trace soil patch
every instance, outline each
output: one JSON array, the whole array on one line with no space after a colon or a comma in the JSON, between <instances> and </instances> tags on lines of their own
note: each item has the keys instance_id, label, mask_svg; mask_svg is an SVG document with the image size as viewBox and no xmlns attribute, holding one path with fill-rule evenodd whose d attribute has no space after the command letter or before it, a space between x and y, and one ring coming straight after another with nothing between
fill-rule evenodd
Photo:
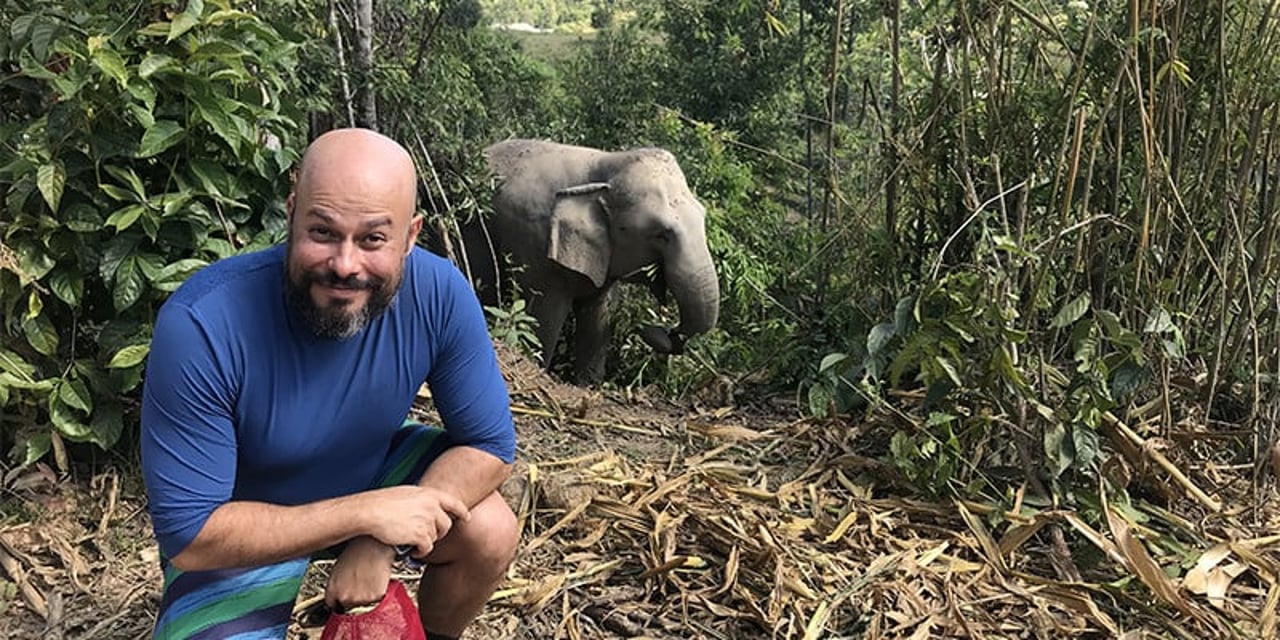
<instances>
[{"instance_id":1,"label":"soil patch","mask_svg":"<svg viewBox=\"0 0 1280 640\"><path fill-rule=\"evenodd\" d=\"M866 453L883 448L896 418L859 424L798 419L784 411L764 412L585 389L561 384L515 353L499 349L511 390L520 439L517 469L502 491L522 522L522 548L506 580L467 637L476 640L555 638L865 638L1274 637L1280 590L1276 509L1246 483L1220 477L1225 472L1177 458L1186 452L1163 452L1184 468L1217 473L1217 500L1249 507L1210 515L1189 499L1161 511L1111 508L1092 526L1074 511L1035 504L1015 485L1008 505L910 499L896 471ZM85 477L61 478L39 466L8 480L0 541L0 638L148 638L160 590L160 577L138 480L113 467ZM299 609L319 596L327 565L316 563L299 599ZM319 638L319 630L294 625L290 638ZM424 393L418 411L430 421L430 397ZM1172 579L1160 567L1185 569ZM417 576L406 570L398 576L412 584Z\"/></svg>"}]
</instances>

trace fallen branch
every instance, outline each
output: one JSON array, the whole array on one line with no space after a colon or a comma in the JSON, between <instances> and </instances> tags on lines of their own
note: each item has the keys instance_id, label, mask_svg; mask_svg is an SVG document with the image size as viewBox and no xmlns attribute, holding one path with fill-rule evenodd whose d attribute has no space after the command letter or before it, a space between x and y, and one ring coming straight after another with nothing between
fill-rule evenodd
<instances>
[{"instance_id":1,"label":"fallen branch","mask_svg":"<svg viewBox=\"0 0 1280 640\"><path fill-rule=\"evenodd\" d=\"M1176 465L1110 412L1104 412L1103 417L1103 428L1110 427L1112 437L1121 437L1135 446L1137 450L1144 454L1163 469L1173 481L1180 485L1193 497L1210 510L1217 513L1223 510L1221 502L1210 496L1194 484ZM1138 465L1140 461L1135 460L1133 464Z\"/></svg>"},{"instance_id":2,"label":"fallen branch","mask_svg":"<svg viewBox=\"0 0 1280 640\"><path fill-rule=\"evenodd\" d=\"M47 621L49 617L49 610L45 599L38 589L27 580L24 570L19 562L10 551L10 545L4 538L0 536L0 566L10 577L18 587L28 605L39 615Z\"/></svg>"},{"instance_id":3,"label":"fallen branch","mask_svg":"<svg viewBox=\"0 0 1280 640\"><path fill-rule=\"evenodd\" d=\"M540 409L537 409L511 404L511 412L519 414L566 421L587 426L612 429L633 433L649 435L659 435L654 429L646 429L618 423L613 423L586 419Z\"/></svg>"}]
</instances>

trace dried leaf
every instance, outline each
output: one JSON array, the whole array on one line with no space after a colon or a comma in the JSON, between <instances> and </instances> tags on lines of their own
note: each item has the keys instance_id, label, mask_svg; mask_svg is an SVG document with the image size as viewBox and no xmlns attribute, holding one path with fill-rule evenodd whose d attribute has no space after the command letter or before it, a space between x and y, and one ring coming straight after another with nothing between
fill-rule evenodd
<instances>
[{"instance_id":1,"label":"dried leaf","mask_svg":"<svg viewBox=\"0 0 1280 640\"><path fill-rule=\"evenodd\" d=\"M830 614L829 602L823 600L815 610L806 626L803 640L817 640L821 637Z\"/></svg>"},{"instance_id":2,"label":"dried leaf","mask_svg":"<svg viewBox=\"0 0 1280 640\"><path fill-rule=\"evenodd\" d=\"M1149 554L1144 545L1133 535L1131 527L1114 509L1107 508L1104 501L1105 515L1118 549L1130 570L1159 598L1187 616L1196 617L1196 613L1182 596L1177 587L1160 566Z\"/></svg>"},{"instance_id":3,"label":"dried leaf","mask_svg":"<svg viewBox=\"0 0 1280 640\"><path fill-rule=\"evenodd\" d=\"M835 528L822 542L829 544L841 539L852 525L856 522L858 512L855 510L850 510L841 520Z\"/></svg>"}]
</instances>

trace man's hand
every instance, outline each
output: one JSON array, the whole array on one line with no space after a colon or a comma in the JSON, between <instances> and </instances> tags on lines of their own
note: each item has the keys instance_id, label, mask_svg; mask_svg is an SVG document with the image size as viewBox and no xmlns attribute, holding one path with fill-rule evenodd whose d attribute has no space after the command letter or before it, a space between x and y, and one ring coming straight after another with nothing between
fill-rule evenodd
<instances>
[{"instance_id":1,"label":"man's hand","mask_svg":"<svg viewBox=\"0 0 1280 640\"><path fill-rule=\"evenodd\" d=\"M445 536L451 528L454 520L468 520L470 516L468 505L450 493L430 487L405 485L369 491L366 512L370 514L371 520L369 528L370 535L387 546L410 546L414 548L413 557L424 560L434 548L436 542Z\"/></svg>"},{"instance_id":2,"label":"man's hand","mask_svg":"<svg viewBox=\"0 0 1280 640\"><path fill-rule=\"evenodd\" d=\"M391 548L375 539L366 536L351 540L333 565L325 592L325 602L332 611L341 611L354 607L376 603L384 596L389 583L394 552Z\"/></svg>"}]
</instances>

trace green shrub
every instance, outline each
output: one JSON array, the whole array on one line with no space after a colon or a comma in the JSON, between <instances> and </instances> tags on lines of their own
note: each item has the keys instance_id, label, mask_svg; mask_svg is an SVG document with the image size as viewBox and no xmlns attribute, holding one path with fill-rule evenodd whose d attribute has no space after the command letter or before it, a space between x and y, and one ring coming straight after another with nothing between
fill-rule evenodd
<instances>
[{"instance_id":1,"label":"green shrub","mask_svg":"<svg viewBox=\"0 0 1280 640\"><path fill-rule=\"evenodd\" d=\"M234 8L229 0L208 3L192 0L178 13L162 2L137 2L130 13L110 9L117 4L82 0L26 11L0 8L0 66L0 188L5 196L0 225L0 404L5 416L0 436L13 444L12 458L28 464L71 441L112 447L138 406L135 400L155 314L164 297L195 270L216 259L277 241L283 234L282 200L296 153L288 144L297 125L281 100L294 46L254 15Z\"/></svg>"}]
</instances>

